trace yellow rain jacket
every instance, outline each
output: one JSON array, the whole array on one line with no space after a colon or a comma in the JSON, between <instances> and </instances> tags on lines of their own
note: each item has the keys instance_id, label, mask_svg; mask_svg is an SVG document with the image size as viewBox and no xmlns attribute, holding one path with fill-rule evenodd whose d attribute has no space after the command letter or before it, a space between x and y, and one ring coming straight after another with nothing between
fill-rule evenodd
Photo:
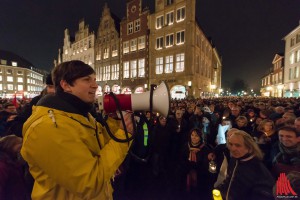
<instances>
[{"instance_id":1,"label":"yellow rain jacket","mask_svg":"<svg viewBox=\"0 0 300 200\"><path fill-rule=\"evenodd\" d=\"M22 156L29 163L30 172L35 180L32 195L32 200L64 200L62 199L75 200L84 199L88 200L101 199L99 200L112 199L112 189L110 181L127 154L129 147L128 143L119 143L112 140L108 135L105 129L89 114L88 118L81 115L41 106L33 107L33 113L24 125L23 130L24 139L21 151ZM118 138L125 139L124 131L118 128L118 122L110 118L109 126ZM101 145L99 147L96 137L97 131Z\"/></svg>"}]
</instances>

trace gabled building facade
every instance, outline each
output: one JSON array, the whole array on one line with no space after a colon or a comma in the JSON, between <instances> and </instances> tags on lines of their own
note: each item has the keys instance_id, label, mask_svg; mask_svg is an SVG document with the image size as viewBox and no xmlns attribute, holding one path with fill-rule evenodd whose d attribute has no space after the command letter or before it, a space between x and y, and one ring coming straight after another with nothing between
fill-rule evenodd
<instances>
[{"instance_id":1,"label":"gabled building facade","mask_svg":"<svg viewBox=\"0 0 300 200\"><path fill-rule=\"evenodd\" d=\"M96 59L95 64L96 78L99 85L99 91L101 95L104 92L109 92L111 91L117 94L121 93L120 92L120 87L121 83L120 76L120 27L119 29L120 23L120 19L116 17L113 13L111 13L106 3L104 6L98 29L95 46L95 51Z\"/></svg>"},{"instance_id":2,"label":"gabled building facade","mask_svg":"<svg viewBox=\"0 0 300 200\"><path fill-rule=\"evenodd\" d=\"M122 89L121 93L137 93L144 92L149 86L149 76L148 78L149 70L149 36L148 19L150 12L147 8L143 8L142 0L127 0L126 7L126 17L121 21L120 25L121 41L120 39L121 47L121 58L120 63L122 70L121 77Z\"/></svg>"},{"instance_id":3,"label":"gabled building facade","mask_svg":"<svg viewBox=\"0 0 300 200\"><path fill-rule=\"evenodd\" d=\"M94 47L95 43L95 36L93 32L89 32L89 26L85 24L84 20L79 21L79 28L77 32L75 34L75 41L73 41L68 29L65 29L64 34L64 42L62 56L62 62L73 60L80 60L88 64L94 68L95 62L95 51ZM60 63L60 56L58 59L58 63Z\"/></svg>"},{"instance_id":4,"label":"gabled building facade","mask_svg":"<svg viewBox=\"0 0 300 200\"><path fill-rule=\"evenodd\" d=\"M262 85L261 92L260 90L262 96L271 97L283 97L283 90L284 86L283 82L284 72L284 58L283 53L276 53L272 62L272 68L271 68L269 73L265 75L262 79Z\"/></svg>"}]
</instances>

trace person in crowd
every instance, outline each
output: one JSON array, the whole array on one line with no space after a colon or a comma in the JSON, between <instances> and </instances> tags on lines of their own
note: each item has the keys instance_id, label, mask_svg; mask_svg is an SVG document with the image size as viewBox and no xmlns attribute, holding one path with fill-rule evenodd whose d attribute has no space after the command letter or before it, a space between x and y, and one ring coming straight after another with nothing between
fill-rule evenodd
<instances>
[{"instance_id":1,"label":"person in crowd","mask_svg":"<svg viewBox=\"0 0 300 200\"><path fill-rule=\"evenodd\" d=\"M282 116L284 113L284 107L280 106L276 106L273 113L270 114L270 119L274 121L275 121L280 118L282 118Z\"/></svg>"},{"instance_id":2,"label":"person in crowd","mask_svg":"<svg viewBox=\"0 0 300 200\"><path fill-rule=\"evenodd\" d=\"M272 169L272 162L277 153L279 152L278 147L278 135L273 121L269 119L262 120L258 127L256 132L253 134L254 138L262 151L264 155L264 156L263 160L268 169Z\"/></svg>"},{"instance_id":3,"label":"person in crowd","mask_svg":"<svg viewBox=\"0 0 300 200\"><path fill-rule=\"evenodd\" d=\"M27 190L25 178L24 163L19 154L22 144L22 138L18 137L14 135L11 135L0 138L0 200L30 200L30 194Z\"/></svg>"},{"instance_id":4,"label":"person in crowd","mask_svg":"<svg viewBox=\"0 0 300 200\"><path fill-rule=\"evenodd\" d=\"M253 133L255 128L255 122L257 117L253 109L248 109L246 115L245 115L247 118L248 122L248 126L250 129L251 133Z\"/></svg>"},{"instance_id":5,"label":"person in crowd","mask_svg":"<svg viewBox=\"0 0 300 200\"><path fill-rule=\"evenodd\" d=\"M44 89L41 93L41 94L33 98L32 98L30 102L26 104L22 110L15 119L11 122L12 124L11 134L14 134L20 137L22 137L22 131L23 125L28 118L29 118L32 113L32 107L36 105L39 100L44 96L48 94L53 94L55 91L54 84L53 86L52 78L51 74L47 74L46 81L45 80L46 86Z\"/></svg>"},{"instance_id":6,"label":"person in crowd","mask_svg":"<svg viewBox=\"0 0 300 200\"><path fill-rule=\"evenodd\" d=\"M0 111L0 137L7 135L7 130L12 126L8 126L7 121L8 123L7 119L11 116L14 116L14 118L17 114L16 106L14 104L10 103L7 103L3 106L4 110ZM9 121L11 121L10 119Z\"/></svg>"},{"instance_id":7,"label":"person in crowd","mask_svg":"<svg viewBox=\"0 0 300 200\"><path fill-rule=\"evenodd\" d=\"M180 188L186 191L182 193L195 198L200 197L206 199L210 196L212 184L212 178L208 170L209 168L209 163L212 152L205 144L202 137L202 133L200 129L192 129L189 134L189 140L184 146L180 155L180 159L179 170L178 176L180 177Z\"/></svg>"},{"instance_id":8,"label":"person in crowd","mask_svg":"<svg viewBox=\"0 0 300 200\"><path fill-rule=\"evenodd\" d=\"M296 131L300 133L300 117L297 117L294 122L294 125L296 129Z\"/></svg>"},{"instance_id":9,"label":"person in crowd","mask_svg":"<svg viewBox=\"0 0 300 200\"><path fill-rule=\"evenodd\" d=\"M293 113L288 112L284 113L280 119L276 120L275 124L277 128L279 128L286 125L293 125L296 118L296 115Z\"/></svg>"},{"instance_id":10,"label":"person in crowd","mask_svg":"<svg viewBox=\"0 0 300 200\"><path fill-rule=\"evenodd\" d=\"M272 189L275 182L271 174L261 161L263 157L262 153L258 146L252 137L247 133L240 130L233 133L228 139L228 147L230 152L231 158L227 171L227 176L223 183L218 186L217 189L220 190L223 199L237 200L241 199L248 200L269 200L273 199L272 193Z\"/></svg>"},{"instance_id":11,"label":"person in crowd","mask_svg":"<svg viewBox=\"0 0 300 200\"><path fill-rule=\"evenodd\" d=\"M71 60L60 64L53 69L52 73L52 77L55 88L55 95L45 95L33 109L32 114L24 124L23 131L24 139L21 151L22 156L28 163L30 168L30 172L35 180L31 199L112 199L112 193L111 180L126 156L131 143L119 143L111 139L105 128L93 118L89 112L94 104L96 91L98 87L96 81L95 72L92 67L81 61ZM124 128L131 134L133 131L133 123L131 119L131 114L127 113L124 117L124 125L110 118L107 121L111 131L115 136L121 139L126 139Z\"/></svg>"},{"instance_id":12,"label":"person in crowd","mask_svg":"<svg viewBox=\"0 0 300 200\"><path fill-rule=\"evenodd\" d=\"M300 171L300 134L294 127L288 126L283 126L278 130L279 142L279 148L280 152L278 153L274 159L273 163L274 165L272 170L275 177L279 177L279 173L288 173L292 171Z\"/></svg>"},{"instance_id":13,"label":"person in crowd","mask_svg":"<svg viewBox=\"0 0 300 200\"><path fill-rule=\"evenodd\" d=\"M192 128L197 128L201 129L202 127L202 121L203 113L200 106L195 106L194 114L189 118L189 123L188 121L189 126L189 130L194 129Z\"/></svg>"},{"instance_id":14,"label":"person in crowd","mask_svg":"<svg viewBox=\"0 0 300 200\"><path fill-rule=\"evenodd\" d=\"M233 127L237 126L236 125L236 121L235 121L238 116L241 115L241 107L239 106L233 106L231 110L231 113L229 117L231 120L233 124Z\"/></svg>"},{"instance_id":15,"label":"person in crowd","mask_svg":"<svg viewBox=\"0 0 300 200\"><path fill-rule=\"evenodd\" d=\"M248 122L247 117L243 116L238 116L235 121L235 124L236 126L232 128L238 128L236 129L242 130L246 132L251 135L252 135L252 132L248 125Z\"/></svg>"}]
</instances>

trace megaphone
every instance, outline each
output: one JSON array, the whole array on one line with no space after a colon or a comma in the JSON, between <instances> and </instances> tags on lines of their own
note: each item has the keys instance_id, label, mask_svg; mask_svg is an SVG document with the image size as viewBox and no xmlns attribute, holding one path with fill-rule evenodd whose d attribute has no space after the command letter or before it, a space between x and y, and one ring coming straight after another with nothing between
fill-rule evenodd
<instances>
[{"instance_id":1,"label":"megaphone","mask_svg":"<svg viewBox=\"0 0 300 200\"><path fill-rule=\"evenodd\" d=\"M120 109L123 111L127 110L136 111L143 111L150 110L152 102L152 111L157 112L161 114L166 117L169 113L170 101L170 96L168 88L166 84L163 82L154 90L151 96L151 91L146 92L138 94L114 94L114 95L119 103ZM116 101L112 95L107 94L98 97L99 110L103 110L107 113L112 113L117 111L117 105Z\"/></svg>"}]
</instances>

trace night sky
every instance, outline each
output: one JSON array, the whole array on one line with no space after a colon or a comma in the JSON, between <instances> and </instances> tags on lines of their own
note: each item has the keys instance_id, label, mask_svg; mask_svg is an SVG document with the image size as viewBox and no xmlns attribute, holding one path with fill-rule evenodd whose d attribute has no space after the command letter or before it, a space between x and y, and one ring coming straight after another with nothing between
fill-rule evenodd
<instances>
[{"instance_id":1,"label":"night sky","mask_svg":"<svg viewBox=\"0 0 300 200\"><path fill-rule=\"evenodd\" d=\"M284 53L284 43L283 38L295 28L299 25L300 17L300 0L197 0L197 19L206 35L212 39L217 49L223 60L222 87L226 88L234 79L239 78L243 79L252 88L259 89L261 77L266 74L272 66L272 61L276 53ZM112 12L121 18L125 15L126 0L19 0L0 0L0 49L14 52L32 63L38 68L49 69L53 66L53 60L57 59L58 51L63 45L64 29L68 28L73 35L78 29L78 24L80 19L84 18L86 23L90 26L90 31L97 31L104 3L107 2ZM149 0L144 4L149 6L152 13L154 6L154 0Z\"/></svg>"}]
</instances>

